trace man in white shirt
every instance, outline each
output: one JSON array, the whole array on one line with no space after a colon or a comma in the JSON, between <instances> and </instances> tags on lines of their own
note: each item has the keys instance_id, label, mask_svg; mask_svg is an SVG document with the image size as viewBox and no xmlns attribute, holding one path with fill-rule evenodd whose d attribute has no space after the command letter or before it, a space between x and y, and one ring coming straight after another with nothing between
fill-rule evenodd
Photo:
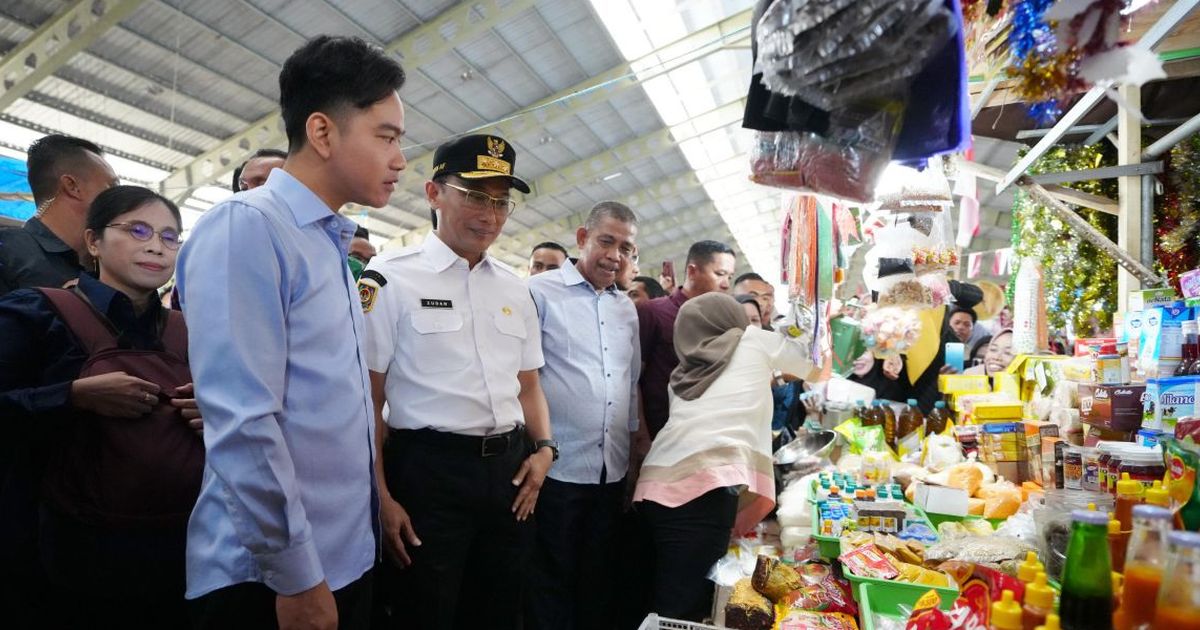
<instances>
[{"instance_id":1,"label":"man in white shirt","mask_svg":"<svg viewBox=\"0 0 1200 630\"><path fill-rule=\"evenodd\" d=\"M435 151L433 179L425 184L428 201L437 214L437 229L420 245L376 256L360 278L359 289L366 322L367 353L379 438L378 471L384 548L389 558L403 569L377 595L390 603L398 627L443 630L459 628L516 629L519 615L521 578L532 533L531 517L542 483L559 449L551 438L548 413L538 374L543 362L537 314L525 284L509 267L486 254L516 204L508 195L511 187L528 193L528 184L513 175L514 149L500 137L473 134L442 145ZM385 401L391 410L384 424Z\"/></svg>"}]
</instances>

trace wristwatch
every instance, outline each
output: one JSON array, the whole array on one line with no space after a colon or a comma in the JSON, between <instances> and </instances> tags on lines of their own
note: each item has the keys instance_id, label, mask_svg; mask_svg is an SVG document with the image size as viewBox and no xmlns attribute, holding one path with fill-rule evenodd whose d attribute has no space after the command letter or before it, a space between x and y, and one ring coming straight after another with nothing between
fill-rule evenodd
<instances>
[{"instance_id":1,"label":"wristwatch","mask_svg":"<svg viewBox=\"0 0 1200 630\"><path fill-rule=\"evenodd\" d=\"M559 460L559 446L557 441L551 439L549 440L539 440L535 442L535 453L545 447L549 447L552 452L552 462Z\"/></svg>"}]
</instances>

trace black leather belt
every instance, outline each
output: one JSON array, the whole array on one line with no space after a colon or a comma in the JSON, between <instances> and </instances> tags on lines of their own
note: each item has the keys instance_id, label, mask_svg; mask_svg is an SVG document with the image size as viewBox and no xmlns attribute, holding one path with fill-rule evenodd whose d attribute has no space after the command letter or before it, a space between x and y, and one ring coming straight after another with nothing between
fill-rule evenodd
<instances>
[{"instance_id":1,"label":"black leather belt","mask_svg":"<svg viewBox=\"0 0 1200 630\"><path fill-rule=\"evenodd\" d=\"M414 430L390 429L390 437L402 440L407 440L465 454L486 458L505 454L514 448L524 445L524 428L519 426L506 433L486 436L473 436L427 429Z\"/></svg>"}]
</instances>

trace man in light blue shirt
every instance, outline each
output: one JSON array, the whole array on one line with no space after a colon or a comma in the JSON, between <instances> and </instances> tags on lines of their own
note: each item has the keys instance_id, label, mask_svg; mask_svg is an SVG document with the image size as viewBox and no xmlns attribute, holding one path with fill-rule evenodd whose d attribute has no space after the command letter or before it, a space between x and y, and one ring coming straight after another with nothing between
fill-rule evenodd
<instances>
[{"instance_id":1,"label":"man in light blue shirt","mask_svg":"<svg viewBox=\"0 0 1200 630\"><path fill-rule=\"evenodd\" d=\"M626 205L608 201L597 204L576 236L580 252L579 262L537 275L528 282L540 319L545 364L540 376L549 408L552 431L559 443L561 455L542 488L538 504L535 553L531 571L526 627L530 630L612 628L616 528L624 496L624 479L628 471L631 435L638 427L636 394L641 362L637 312L632 301L615 287L622 262L631 262L635 251L636 217Z\"/></svg>"},{"instance_id":2,"label":"man in light blue shirt","mask_svg":"<svg viewBox=\"0 0 1200 630\"><path fill-rule=\"evenodd\" d=\"M373 475L374 431L370 386L363 347L364 325L356 288L345 260L357 225L337 212L345 203L385 206L406 163L399 147L405 119L397 91L404 82L404 71L389 55L361 40L322 36L301 47L285 63L280 78L281 105L289 143L288 159L260 188L240 193L204 214L180 253L177 284L190 331L189 350L199 406L205 416L206 464L202 488L188 528L187 589L197 628L368 628L370 620L372 567L378 557L378 498Z\"/></svg>"}]
</instances>

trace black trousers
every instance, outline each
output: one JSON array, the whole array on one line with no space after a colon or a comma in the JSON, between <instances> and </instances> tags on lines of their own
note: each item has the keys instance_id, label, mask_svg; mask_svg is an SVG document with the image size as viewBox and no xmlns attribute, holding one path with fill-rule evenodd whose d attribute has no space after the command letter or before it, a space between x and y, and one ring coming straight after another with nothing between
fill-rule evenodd
<instances>
[{"instance_id":1,"label":"black trousers","mask_svg":"<svg viewBox=\"0 0 1200 630\"><path fill-rule=\"evenodd\" d=\"M429 441L425 433L413 431L392 431L384 448L385 475L390 493L408 512L421 545L407 548L413 565L399 571L388 566L386 581L379 593L391 610L390 628L406 630L448 630L486 628L497 630L516 630L520 624L522 583L533 535L533 521L518 522L512 510L519 488L511 482L530 450L522 432L505 451L485 458L480 451Z\"/></svg>"},{"instance_id":2,"label":"black trousers","mask_svg":"<svg viewBox=\"0 0 1200 630\"><path fill-rule=\"evenodd\" d=\"M717 488L679 507L671 508L649 501L642 501L640 506L650 526L655 548L654 612L666 617L699 622L710 614L714 587L707 577L712 565L726 554L736 515L738 497L726 488Z\"/></svg>"},{"instance_id":3,"label":"black trousers","mask_svg":"<svg viewBox=\"0 0 1200 630\"><path fill-rule=\"evenodd\" d=\"M273 630L278 628L276 612L276 593L264 584L253 582L247 582L219 589L190 602L192 625L195 630ZM369 630L373 585L373 574L369 571L357 580L333 592L337 609L339 630Z\"/></svg>"},{"instance_id":4,"label":"black trousers","mask_svg":"<svg viewBox=\"0 0 1200 630\"><path fill-rule=\"evenodd\" d=\"M624 482L589 484L568 483L547 478L539 496L536 514L536 538L526 599L525 630L611 630L614 619L614 594L617 526L624 494Z\"/></svg>"}]
</instances>

